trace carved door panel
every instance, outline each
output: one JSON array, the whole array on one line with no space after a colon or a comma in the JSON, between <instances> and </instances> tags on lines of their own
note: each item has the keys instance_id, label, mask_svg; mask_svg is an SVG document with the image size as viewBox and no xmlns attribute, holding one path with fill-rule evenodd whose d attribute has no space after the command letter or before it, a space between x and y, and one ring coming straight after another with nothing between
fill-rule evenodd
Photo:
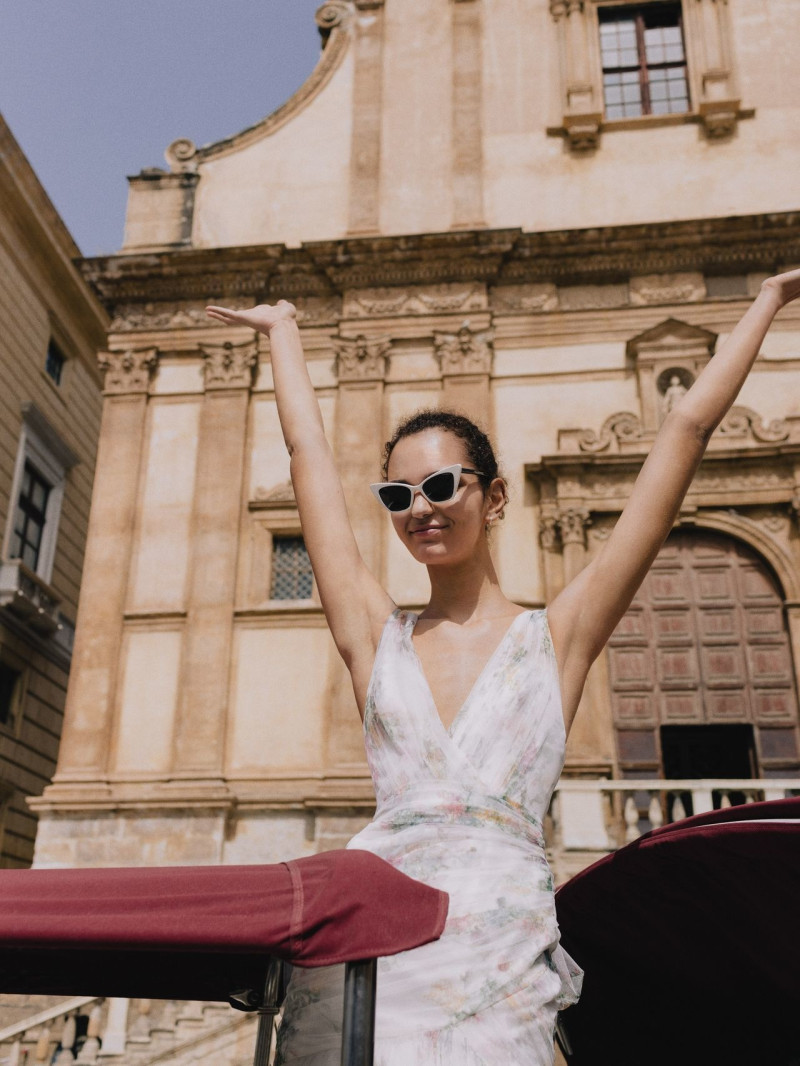
<instances>
[{"instance_id":1,"label":"carved door panel","mask_svg":"<svg viewBox=\"0 0 800 1066\"><path fill-rule=\"evenodd\" d=\"M612 699L620 762L625 771L660 773L662 765L659 730L661 726L753 723L756 728L758 762L762 772L786 770L799 766L797 696L780 589L764 563L746 546L727 537L680 531L671 535L659 554L632 605L611 638L608 650Z\"/></svg>"}]
</instances>

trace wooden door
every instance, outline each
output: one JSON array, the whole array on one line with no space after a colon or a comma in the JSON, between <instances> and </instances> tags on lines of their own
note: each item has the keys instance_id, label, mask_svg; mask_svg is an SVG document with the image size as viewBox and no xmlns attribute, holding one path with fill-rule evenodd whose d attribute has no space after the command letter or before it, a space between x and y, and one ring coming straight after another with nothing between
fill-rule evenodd
<instances>
[{"instance_id":1,"label":"wooden door","mask_svg":"<svg viewBox=\"0 0 800 1066\"><path fill-rule=\"evenodd\" d=\"M800 766L797 701L793 667L780 589L765 563L745 544L723 536L681 531L670 535L630 608L610 639L608 651L612 700L620 763L624 772L662 774L660 726L751 723L755 730L756 773L789 771Z\"/></svg>"}]
</instances>

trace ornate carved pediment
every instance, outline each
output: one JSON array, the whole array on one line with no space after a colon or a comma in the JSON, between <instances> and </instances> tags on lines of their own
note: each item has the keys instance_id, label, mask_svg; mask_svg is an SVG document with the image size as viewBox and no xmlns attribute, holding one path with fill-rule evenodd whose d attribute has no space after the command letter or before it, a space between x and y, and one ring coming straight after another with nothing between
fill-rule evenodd
<instances>
[{"instance_id":1,"label":"ornate carved pediment","mask_svg":"<svg viewBox=\"0 0 800 1066\"><path fill-rule=\"evenodd\" d=\"M221 345L202 345L201 350L204 360L204 373L206 390L251 388L253 382L258 358L256 342L235 345L229 341Z\"/></svg>"},{"instance_id":2,"label":"ornate carved pediment","mask_svg":"<svg viewBox=\"0 0 800 1066\"><path fill-rule=\"evenodd\" d=\"M645 357L652 358L659 354L702 356L709 360L713 354L717 339L716 333L674 318L668 318L663 322L632 338L627 345L628 357L637 361Z\"/></svg>"},{"instance_id":3,"label":"ornate carved pediment","mask_svg":"<svg viewBox=\"0 0 800 1066\"><path fill-rule=\"evenodd\" d=\"M383 380L386 373L388 355L391 349L391 341L386 338L370 339L362 334L352 339L343 338L335 342L337 375L340 381L370 381Z\"/></svg>"},{"instance_id":4,"label":"ornate carved pediment","mask_svg":"<svg viewBox=\"0 0 800 1066\"><path fill-rule=\"evenodd\" d=\"M442 375L447 376L474 374L491 374L493 352L492 347L493 331L473 332L468 321L463 323L457 333L435 333L434 338L435 353L440 364Z\"/></svg>"},{"instance_id":5,"label":"ornate carved pediment","mask_svg":"<svg viewBox=\"0 0 800 1066\"><path fill-rule=\"evenodd\" d=\"M158 362L158 351L154 348L129 350L101 352L98 357L98 367L105 373L104 386L105 393L110 394L147 393L152 376Z\"/></svg>"},{"instance_id":6,"label":"ornate carved pediment","mask_svg":"<svg viewBox=\"0 0 800 1066\"><path fill-rule=\"evenodd\" d=\"M570 453L576 452L597 453L611 451L619 453L622 444L636 444L637 450L641 450L641 442L644 436L641 422L637 416L630 412L619 412L606 419L598 432L591 429L559 431L559 451Z\"/></svg>"},{"instance_id":7,"label":"ornate carved pediment","mask_svg":"<svg viewBox=\"0 0 800 1066\"><path fill-rule=\"evenodd\" d=\"M657 433L645 429L637 416L630 412L618 412L606 419L598 431L591 428L560 430L558 436L559 454L609 455L630 454L640 455L648 451ZM800 417L790 416L785 419L764 420L756 411L744 406L733 406L709 442L709 453L723 453L734 448L738 451L743 447L756 449L761 446L779 443L800 443ZM682 385L667 387L675 389L678 403L686 390Z\"/></svg>"}]
</instances>

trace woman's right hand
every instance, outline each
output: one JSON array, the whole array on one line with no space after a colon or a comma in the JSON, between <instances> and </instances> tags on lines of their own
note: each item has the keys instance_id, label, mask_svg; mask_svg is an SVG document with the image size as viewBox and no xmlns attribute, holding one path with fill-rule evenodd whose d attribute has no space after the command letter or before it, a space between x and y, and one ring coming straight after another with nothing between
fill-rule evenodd
<instances>
[{"instance_id":1,"label":"woman's right hand","mask_svg":"<svg viewBox=\"0 0 800 1066\"><path fill-rule=\"evenodd\" d=\"M206 307L206 312L209 317L227 325L236 325L247 326L266 335L280 322L294 320L296 316L296 309L294 305L285 300L280 300L274 305L262 304L246 310L236 310L224 307L211 305Z\"/></svg>"}]
</instances>

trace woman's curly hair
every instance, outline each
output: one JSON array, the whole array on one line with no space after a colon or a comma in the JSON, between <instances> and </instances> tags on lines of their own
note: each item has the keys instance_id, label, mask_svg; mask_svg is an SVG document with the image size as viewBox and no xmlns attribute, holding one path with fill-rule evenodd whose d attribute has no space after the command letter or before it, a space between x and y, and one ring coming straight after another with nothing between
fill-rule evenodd
<instances>
[{"instance_id":1,"label":"woman's curly hair","mask_svg":"<svg viewBox=\"0 0 800 1066\"><path fill-rule=\"evenodd\" d=\"M388 465L390 457L395 447L400 440L430 429L440 429L451 433L464 442L469 460L475 469L480 471L479 480L485 492L495 478L502 478L492 444L488 436L471 420L465 416L456 412L438 409L422 409L400 422L390 440L384 445L382 469L383 477L388 480Z\"/></svg>"}]
</instances>

